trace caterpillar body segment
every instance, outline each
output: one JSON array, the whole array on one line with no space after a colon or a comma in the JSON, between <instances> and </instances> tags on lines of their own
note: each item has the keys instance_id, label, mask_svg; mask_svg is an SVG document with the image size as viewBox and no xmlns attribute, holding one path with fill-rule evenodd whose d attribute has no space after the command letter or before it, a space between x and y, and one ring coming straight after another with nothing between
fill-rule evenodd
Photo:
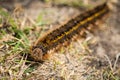
<instances>
[{"instance_id":1,"label":"caterpillar body segment","mask_svg":"<svg viewBox=\"0 0 120 80\"><path fill-rule=\"evenodd\" d=\"M56 48L59 45L65 42L66 41L71 40L74 35L80 33L81 31L81 34L83 29L88 27L89 25L89 24L93 23L98 19L102 17L104 15L109 12L108 5L107 7L106 3L103 4L98 6L91 10L89 10L81 14L80 14L74 18L70 20L65 24L64 25L59 27L56 29L55 29L47 34L41 38L40 38L36 41L35 45L32 46L31 51L31 56L37 61L39 61L44 60L44 59L47 55L48 51L54 49L52 48Z\"/></svg>"}]
</instances>

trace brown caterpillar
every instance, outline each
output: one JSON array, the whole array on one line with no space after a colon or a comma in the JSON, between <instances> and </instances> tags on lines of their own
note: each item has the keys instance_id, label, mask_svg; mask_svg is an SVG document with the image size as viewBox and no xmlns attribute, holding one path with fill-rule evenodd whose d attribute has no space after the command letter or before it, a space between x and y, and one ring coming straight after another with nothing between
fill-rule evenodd
<instances>
[{"instance_id":1,"label":"brown caterpillar","mask_svg":"<svg viewBox=\"0 0 120 80\"><path fill-rule=\"evenodd\" d=\"M65 24L63 26L59 27L56 29L50 32L44 36L38 39L34 45L32 46L31 51L31 56L35 59L33 60L39 61L43 60L49 50L51 50L56 47L60 44L65 42L66 41L71 40L74 35L79 33L82 32L83 28L89 27L87 26L92 23L93 23L98 19L102 17L104 15L109 12L109 9L106 3L103 4L98 6L91 10L89 10L81 14L80 14L74 18L70 20Z\"/></svg>"}]
</instances>

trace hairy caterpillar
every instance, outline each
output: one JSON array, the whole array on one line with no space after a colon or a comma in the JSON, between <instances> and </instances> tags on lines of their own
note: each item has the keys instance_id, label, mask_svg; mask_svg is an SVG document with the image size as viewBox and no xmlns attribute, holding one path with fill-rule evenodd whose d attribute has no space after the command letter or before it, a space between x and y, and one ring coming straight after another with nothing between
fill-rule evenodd
<instances>
[{"instance_id":1,"label":"hairy caterpillar","mask_svg":"<svg viewBox=\"0 0 120 80\"><path fill-rule=\"evenodd\" d=\"M81 32L83 28L88 27L89 24L93 23L98 19L100 18L105 14L109 12L109 9L106 3L103 4L98 6L91 10L89 10L81 14L80 14L74 18L70 20L65 24L63 26L59 27L56 29L50 32L46 35L44 35L41 39L40 37L32 47L31 50L31 56L35 59L33 60L39 61L43 60L45 55L46 55L48 51L56 47L60 44L65 42L66 41L70 39L72 39L72 37L76 34L80 33Z\"/></svg>"}]
</instances>

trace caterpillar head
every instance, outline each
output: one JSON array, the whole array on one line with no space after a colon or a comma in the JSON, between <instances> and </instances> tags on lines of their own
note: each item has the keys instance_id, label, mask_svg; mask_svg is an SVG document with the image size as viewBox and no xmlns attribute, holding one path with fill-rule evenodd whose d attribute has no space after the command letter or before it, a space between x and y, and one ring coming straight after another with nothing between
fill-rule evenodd
<instances>
[{"instance_id":1,"label":"caterpillar head","mask_svg":"<svg viewBox=\"0 0 120 80\"><path fill-rule=\"evenodd\" d=\"M33 50L32 48L30 53L32 58L36 61L43 61L43 53L42 49L38 48L34 48Z\"/></svg>"}]
</instances>

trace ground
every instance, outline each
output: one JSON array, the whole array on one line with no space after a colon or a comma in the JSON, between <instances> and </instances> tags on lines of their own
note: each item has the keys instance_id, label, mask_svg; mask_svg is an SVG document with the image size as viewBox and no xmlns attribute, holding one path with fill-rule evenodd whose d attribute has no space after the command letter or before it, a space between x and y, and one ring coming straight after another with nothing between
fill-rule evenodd
<instances>
[{"instance_id":1,"label":"ground","mask_svg":"<svg viewBox=\"0 0 120 80\"><path fill-rule=\"evenodd\" d=\"M37 0L29 2L23 2L25 1L21 2L19 0L12 4L12 0L11 0L11 4L10 2L5 2L1 5L0 12L0 80L120 80L120 61L119 57L120 55L120 34L119 19L117 18L120 14L112 12L104 18L100 20L99 20L94 24L89 24L91 25L95 28L96 27L100 27L91 31L86 31L87 35L85 39L81 38L71 42L67 47L63 47L57 51L51 52L50 58L42 63L40 62L36 62L32 60L30 60L28 56L30 52L30 46L34 44L34 43L38 38L42 36L48 31L54 28L62 25L67 21L77 15L89 9L94 8L94 6L98 5L104 1L105 0L93 0L86 2L82 2L82 0L69 1L65 0L56 0L52 1L46 0L40 0L42 1ZM8 3L8 6L4 5Z\"/></svg>"}]
</instances>

